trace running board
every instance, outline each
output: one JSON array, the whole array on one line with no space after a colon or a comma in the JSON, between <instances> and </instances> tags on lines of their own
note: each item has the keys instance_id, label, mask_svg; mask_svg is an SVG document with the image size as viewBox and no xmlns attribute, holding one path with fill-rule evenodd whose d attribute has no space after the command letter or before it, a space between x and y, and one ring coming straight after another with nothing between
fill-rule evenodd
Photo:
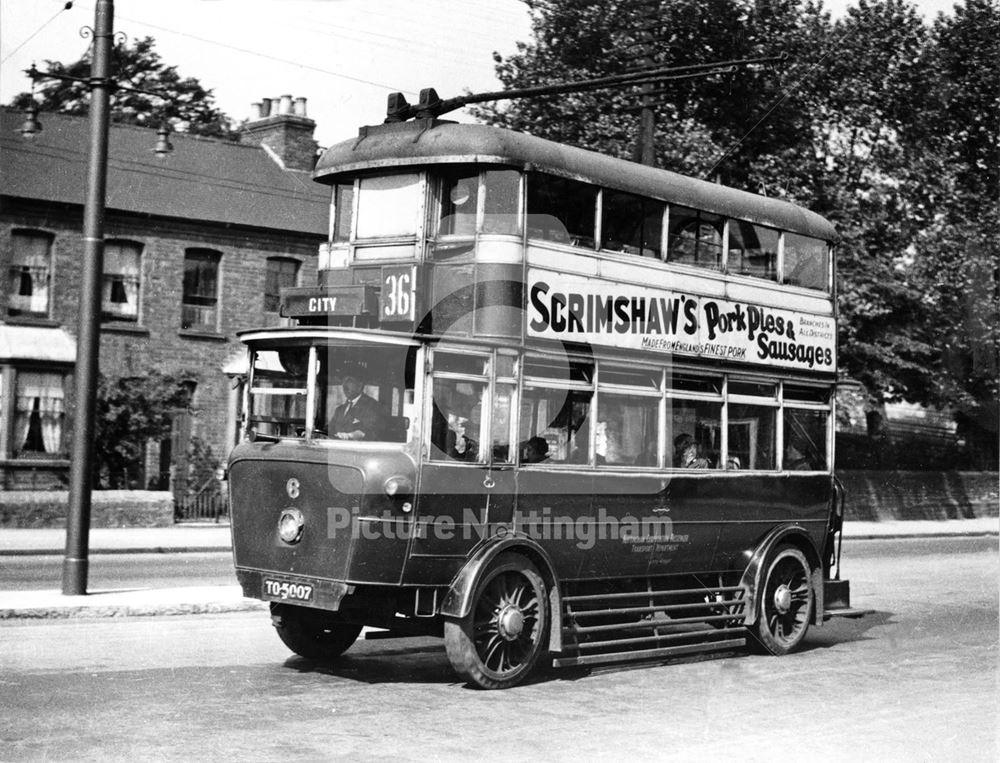
<instances>
[{"instance_id":1,"label":"running board","mask_svg":"<svg viewBox=\"0 0 1000 763\"><path fill-rule=\"evenodd\" d=\"M834 617L840 617L856 619L874 613L875 610L845 607L843 608L828 609L824 611L824 621L830 620Z\"/></svg>"},{"instance_id":2,"label":"running board","mask_svg":"<svg viewBox=\"0 0 1000 763\"><path fill-rule=\"evenodd\" d=\"M562 651L552 659L555 666L570 666L645 660L740 648L746 645L747 592L732 575L727 581L718 575L690 574L666 579L644 579L602 589L600 584L569 586L562 593Z\"/></svg>"},{"instance_id":3,"label":"running board","mask_svg":"<svg viewBox=\"0 0 1000 763\"><path fill-rule=\"evenodd\" d=\"M553 659L553 665L557 667L564 667L595 664L607 664L700 653L728 649L735 649L744 647L746 643L746 638L735 638L726 640L677 646L671 646L607 654L587 655L557 658Z\"/></svg>"}]
</instances>

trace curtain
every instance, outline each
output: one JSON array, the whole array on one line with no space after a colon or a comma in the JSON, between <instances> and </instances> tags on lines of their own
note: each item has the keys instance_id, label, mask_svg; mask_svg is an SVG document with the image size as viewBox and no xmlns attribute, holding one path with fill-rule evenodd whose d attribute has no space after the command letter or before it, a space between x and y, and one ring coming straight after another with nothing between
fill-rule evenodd
<instances>
[{"instance_id":1,"label":"curtain","mask_svg":"<svg viewBox=\"0 0 1000 763\"><path fill-rule=\"evenodd\" d=\"M140 280L140 264L141 246L131 242L114 241L106 243L104 259L104 277L102 287L102 310L111 315L124 318L137 318Z\"/></svg>"},{"instance_id":2,"label":"curtain","mask_svg":"<svg viewBox=\"0 0 1000 763\"><path fill-rule=\"evenodd\" d=\"M19 372L17 376L17 389L15 435L15 442L19 450L41 450L46 453L55 454L61 452L64 405L63 378L60 374L32 372ZM31 442L31 423L36 415L39 423L41 442Z\"/></svg>"},{"instance_id":3,"label":"curtain","mask_svg":"<svg viewBox=\"0 0 1000 763\"><path fill-rule=\"evenodd\" d=\"M9 306L11 310L47 315L48 311L49 276L52 237L48 234L25 231L12 233L13 250L8 284Z\"/></svg>"}]
</instances>

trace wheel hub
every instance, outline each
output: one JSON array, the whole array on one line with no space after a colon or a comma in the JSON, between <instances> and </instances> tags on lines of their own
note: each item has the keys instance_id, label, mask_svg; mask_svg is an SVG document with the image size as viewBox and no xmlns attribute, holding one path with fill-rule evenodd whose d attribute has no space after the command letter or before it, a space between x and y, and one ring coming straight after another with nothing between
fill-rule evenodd
<instances>
[{"instance_id":1,"label":"wheel hub","mask_svg":"<svg viewBox=\"0 0 1000 763\"><path fill-rule=\"evenodd\" d=\"M520 636L524 627L524 615L517 607L507 606L500 613L498 617L498 627L501 637L508 641L514 640Z\"/></svg>"},{"instance_id":2,"label":"wheel hub","mask_svg":"<svg viewBox=\"0 0 1000 763\"><path fill-rule=\"evenodd\" d=\"M790 610L792 601L792 593L790 588L786 585L782 584L774 591L774 604L776 609L782 614L786 613Z\"/></svg>"}]
</instances>

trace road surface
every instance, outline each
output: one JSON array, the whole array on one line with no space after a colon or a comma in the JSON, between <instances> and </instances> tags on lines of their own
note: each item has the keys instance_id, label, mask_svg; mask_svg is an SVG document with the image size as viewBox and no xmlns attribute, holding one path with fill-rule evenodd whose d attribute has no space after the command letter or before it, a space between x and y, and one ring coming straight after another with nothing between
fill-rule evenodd
<instances>
[{"instance_id":1,"label":"road surface","mask_svg":"<svg viewBox=\"0 0 1000 763\"><path fill-rule=\"evenodd\" d=\"M845 546L845 572L851 579L854 604L874 611L860 621L838 620L812 631L803 652L782 658L747 655L578 671L544 670L529 684L502 692L474 691L455 681L440 641L427 639L358 642L338 663L324 666L292 656L279 642L264 615L256 613L86 621L15 622L0 626L0 759L225 760L291 760L395 758L413 760L623 759L697 761L717 759L766 760L992 761L997 759L998 561L995 539L961 541L901 541Z\"/></svg>"}]
</instances>

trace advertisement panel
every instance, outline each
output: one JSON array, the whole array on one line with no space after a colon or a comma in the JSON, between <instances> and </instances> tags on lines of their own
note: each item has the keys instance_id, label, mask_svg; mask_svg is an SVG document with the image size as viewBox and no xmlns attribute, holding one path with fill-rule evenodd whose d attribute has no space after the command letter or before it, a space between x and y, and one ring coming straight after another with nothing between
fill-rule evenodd
<instances>
[{"instance_id":1,"label":"advertisement panel","mask_svg":"<svg viewBox=\"0 0 1000 763\"><path fill-rule=\"evenodd\" d=\"M836 368L836 331L833 317L729 300L625 284L618 284L535 269L528 270L527 336L660 353L667 353L800 370L833 372Z\"/></svg>"}]
</instances>

